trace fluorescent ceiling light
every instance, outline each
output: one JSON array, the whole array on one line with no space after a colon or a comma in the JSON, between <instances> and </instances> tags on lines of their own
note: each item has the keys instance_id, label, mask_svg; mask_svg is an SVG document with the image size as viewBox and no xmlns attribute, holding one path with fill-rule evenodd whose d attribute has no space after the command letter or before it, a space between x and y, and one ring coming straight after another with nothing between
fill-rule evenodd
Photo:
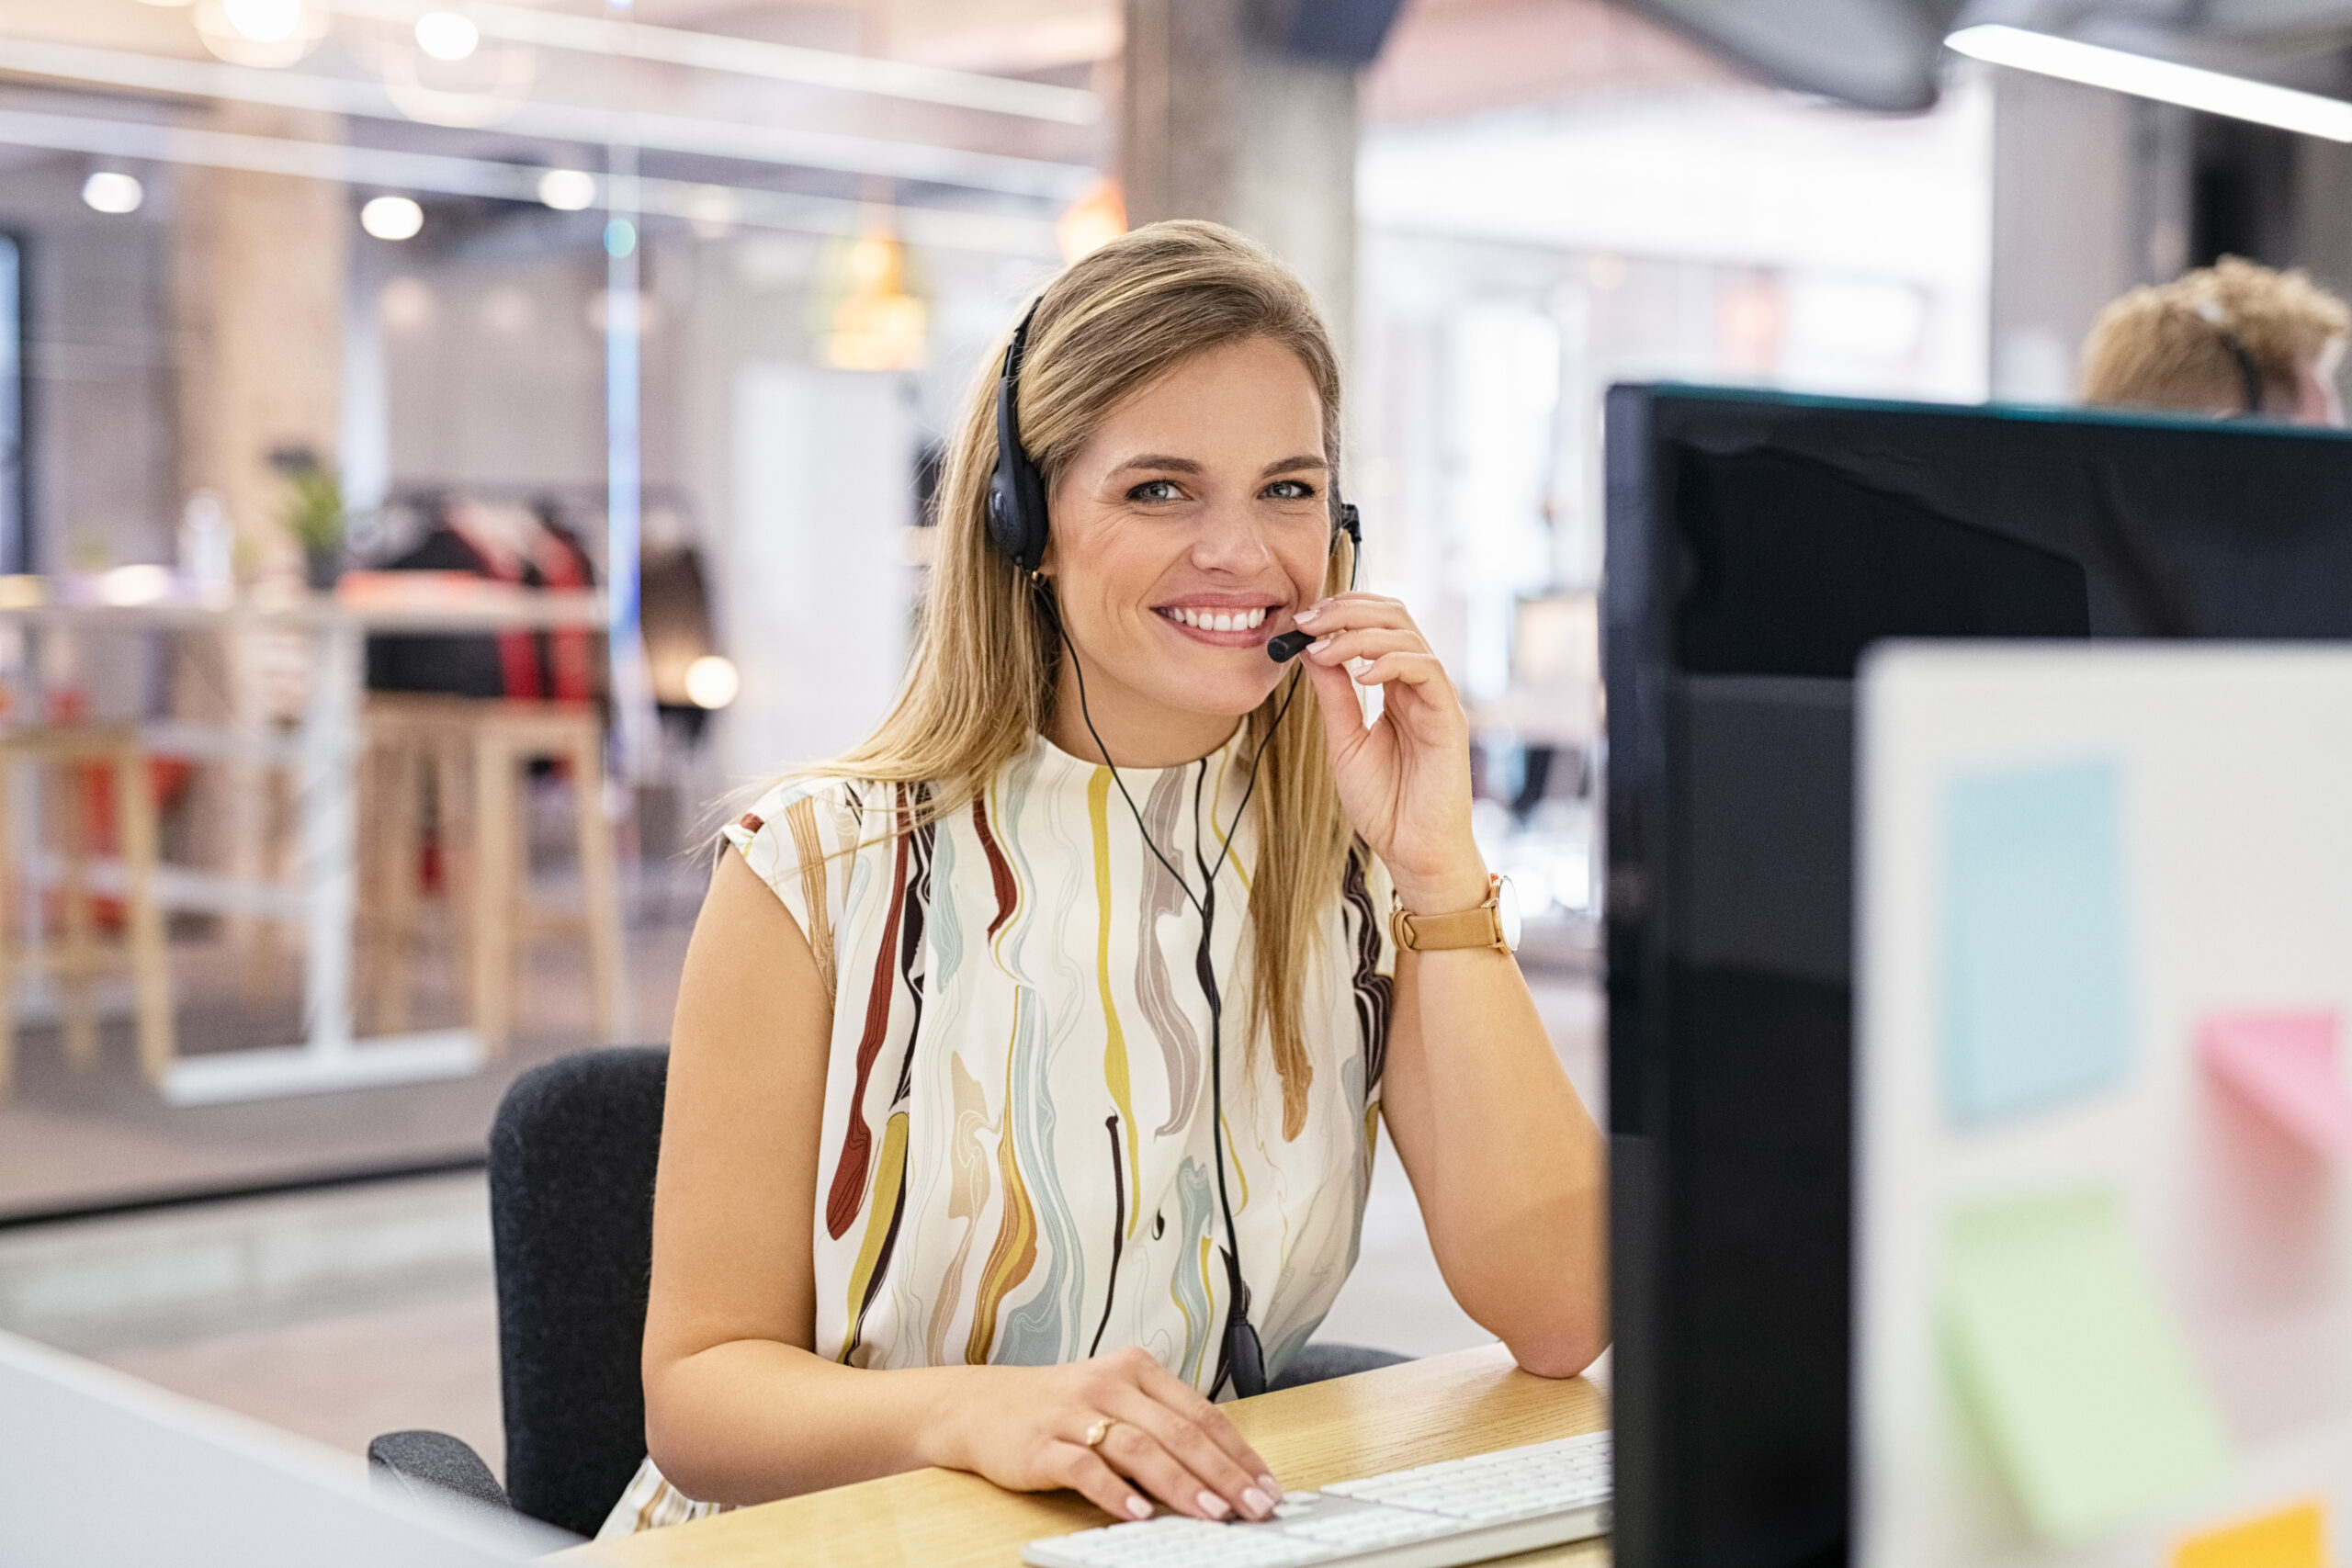
<instances>
[{"instance_id":1,"label":"fluorescent ceiling light","mask_svg":"<svg viewBox=\"0 0 2352 1568\"><path fill-rule=\"evenodd\" d=\"M72 115L0 108L0 145L40 148L118 160L187 164L323 179L346 184L537 204L543 166ZM641 176L635 182L639 212L706 222L721 191L737 221L751 228L855 237L871 231L876 208L864 202ZM1043 260L1057 254L1051 220L993 213L897 205L888 209L899 233L910 243Z\"/></svg>"},{"instance_id":2,"label":"fluorescent ceiling light","mask_svg":"<svg viewBox=\"0 0 2352 1568\"><path fill-rule=\"evenodd\" d=\"M569 103L523 102L495 127L503 133L601 146L621 139L643 150L681 152L967 187L1067 203L1100 176L1088 166L941 146L640 111L625 115ZM263 104L414 124L379 84L300 72L260 69L0 36L0 70L151 92Z\"/></svg>"},{"instance_id":3,"label":"fluorescent ceiling light","mask_svg":"<svg viewBox=\"0 0 2352 1568\"><path fill-rule=\"evenodd\" d=\"M2212 71L2007 26L1982 25L1960 29L1945 40L1953 51L1986 62L2341 142L2352 142L2352 103Z\"/></svg>"},{"instance_id":4,"label":"fluorescent ceiling light","mask_svg":"<svg viewBox=\"0 0 2352 1568\"><path fill-rule=\"evenodd\" d=\"M505 41L637 59L1072 124L1092 124L1100 118L1102 106L1097 94L1076 88L739 37L485 3L466 12L483 36ZM435 6L436 0L326 0L336 14L412 24Z\"/></svg>"}]
</instances>

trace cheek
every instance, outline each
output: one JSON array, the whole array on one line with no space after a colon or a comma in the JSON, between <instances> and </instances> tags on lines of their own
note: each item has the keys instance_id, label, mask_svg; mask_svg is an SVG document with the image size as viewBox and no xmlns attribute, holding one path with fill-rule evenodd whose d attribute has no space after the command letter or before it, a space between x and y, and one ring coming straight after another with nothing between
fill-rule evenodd
<instances>
[{"instance_id":1,"label":"cheek","mask_svg":"<svg viewBox=\"0 0 2352 1568\"><path fill-rule=\"evenodd\" d=\"M1310 541L1304 541L1283 550L1281 557L1286 575L1294 585L1301 604L1310 603L1323 596L1331 554L1331 542L1328 536L1317 533Z\"/></svg>"}]
</instances>

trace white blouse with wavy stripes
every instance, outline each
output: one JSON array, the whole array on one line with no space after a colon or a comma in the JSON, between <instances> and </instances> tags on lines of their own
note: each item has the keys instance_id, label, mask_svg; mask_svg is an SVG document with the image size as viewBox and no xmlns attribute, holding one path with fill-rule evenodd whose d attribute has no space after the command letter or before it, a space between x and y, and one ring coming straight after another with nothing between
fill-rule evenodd
<instances>
[{"instance_id":1,"label":"white blouse with wavy stripes","mask_svg":"<svg viewBox=\"0 0 2352 1568\"><path fill-rule=\"evenodd\" d=\"M799 777L773 788L726 836L799 922L834 1000L813 1222L817 1353L876 1371L956 1363L1053 1364L1136 1345L1197 1388L1217 1393L1228 1292L1211 1120L1211 976L1221 997L1228 1186L1252 1314L1272 1377L1308 1341L1353 1264L1369 1175L1395 970L1385 870L1359 845L1324 911L1303 983L1304 1047L1285 1060L1251 1020L1248 892L1261 822L1255 801L1210 886L1249 775L1238 736L1210 757L1174 768L1110 772L1038 739L973 801L917 832L892 831L920 793L903 786ZM670 1488L649 1459L605 1525L608 1537L716 1511ZM1207 910L1206 922L1144 840L1118 784Z\"/></svg>"}]
</instances>

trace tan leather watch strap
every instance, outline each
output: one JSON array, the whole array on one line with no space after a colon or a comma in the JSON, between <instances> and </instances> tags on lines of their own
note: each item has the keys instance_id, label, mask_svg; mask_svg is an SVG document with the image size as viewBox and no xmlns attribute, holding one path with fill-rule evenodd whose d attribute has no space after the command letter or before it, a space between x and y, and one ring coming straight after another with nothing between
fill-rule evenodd
<instances>
[{"instance_id":1,"label":"tan leather watch strap","mask_svg":"<svg viewBox=\"0 0 2352 1568\"><path fill-rule=\"evenodd\" d=\"M1398 899L1393 904L1390 920L1392 937L1400 950L1424 952L1490 947L1507 949L1498 906L1500 877L1490 875L1487 897L1483 904L1469 909L1431 915L1408 913Z\"/></svg>"}]
</instances>

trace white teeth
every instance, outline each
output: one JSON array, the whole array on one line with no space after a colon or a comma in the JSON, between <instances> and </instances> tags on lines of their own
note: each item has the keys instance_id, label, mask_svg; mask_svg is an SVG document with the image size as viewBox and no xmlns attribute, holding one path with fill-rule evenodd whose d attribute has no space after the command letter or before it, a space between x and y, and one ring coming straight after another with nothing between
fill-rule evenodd
<instances>
[{"instance_id":1,"label":"white teeth","mask_svg":"<svg viewBox=\"0 0 2352 1568\"><path fill-rule=\"evenodd\" d=\"M1216 631L1239 631L1253 630L1262 626L1269 612L1264 606L1229 613L1204 612L1181 607L1170 607L1161 612L1182 624L1200 629Z\"/></svg>"}]
</instances>

